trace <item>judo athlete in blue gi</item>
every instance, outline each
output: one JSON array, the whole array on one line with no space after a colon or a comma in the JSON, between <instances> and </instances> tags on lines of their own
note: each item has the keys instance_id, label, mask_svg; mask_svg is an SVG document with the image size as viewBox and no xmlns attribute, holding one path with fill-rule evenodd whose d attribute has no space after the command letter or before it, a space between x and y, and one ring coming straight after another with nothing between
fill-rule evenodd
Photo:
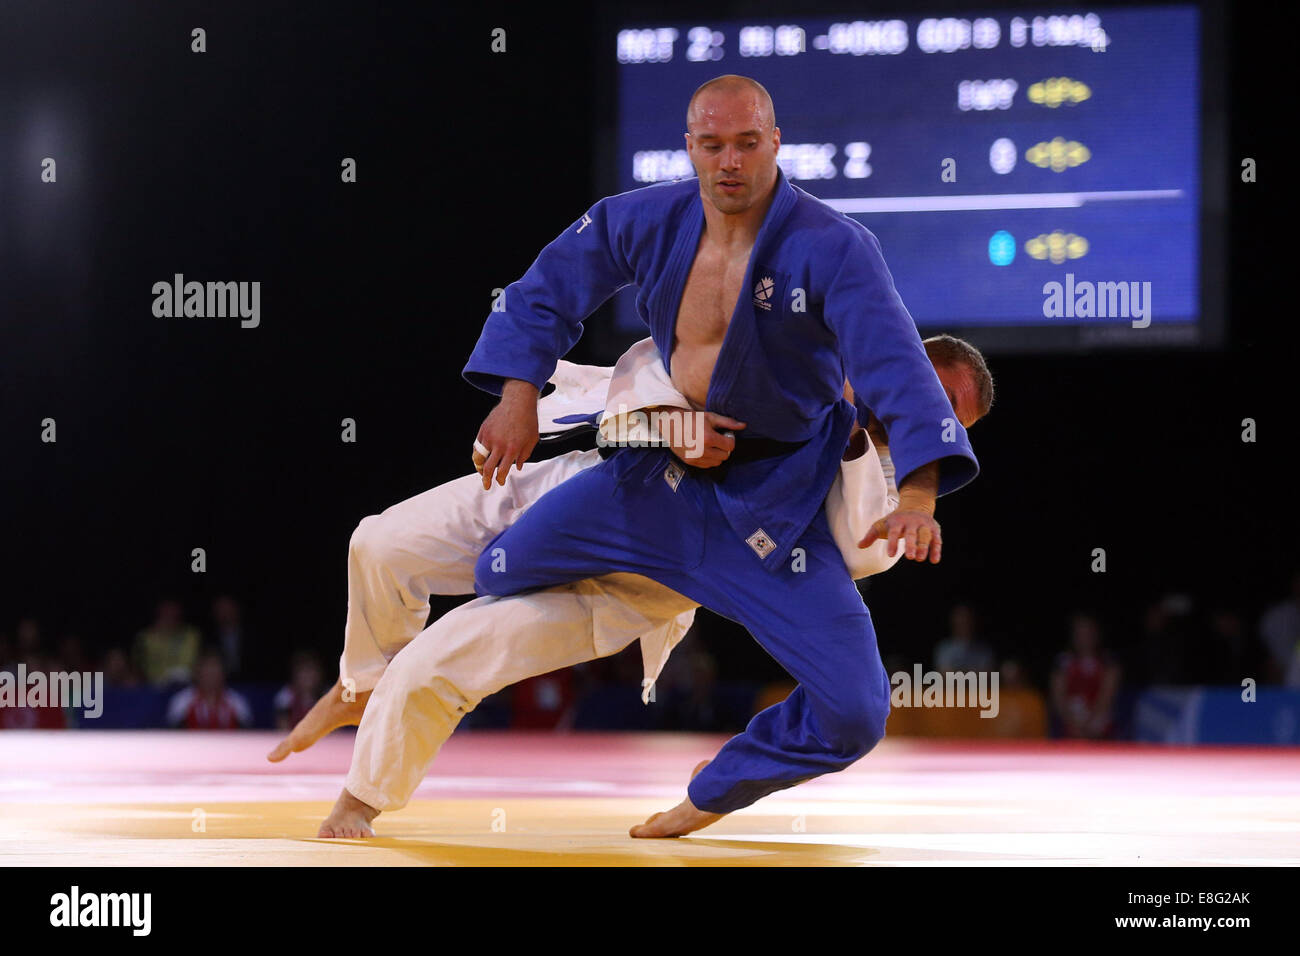
<instances>
[{"instance_id":1,"label":"judo athlete in blue gi","mask_svg":"<svg viewBox=\"0 0 1300 956\"><path fill-rule=\"evenodd\" d=\"M619 571L641 573L743 625L800 685L784 702L762 711L691 779L686 802L632 830L634 836L679 836L776 791L854 763L884 736L890 689L869 615L829 532L824 504L855 420L874 413L887 431L899 481L900 505L880 529L912 559L938 561L941 544L933 501L974 479L979 465L884 264L878 240L865 228L787 181L775 162L780 139L768 93L748 78L725 75L699 88L688 107L687 149L699 178L642 188L600 200L544 250L489 317L463 374L471 383L503 397L480 429L485 484L526 459L537 439L536 394L582 333L582 321L619 289L635 284L637 306L677 387L710 421L705 467L682 461L666 448L623 448L551 491L485 548L476 565L476 592L501 596ZM843 398L846 377L855 399Z\"/></svg>"}]
</instances>

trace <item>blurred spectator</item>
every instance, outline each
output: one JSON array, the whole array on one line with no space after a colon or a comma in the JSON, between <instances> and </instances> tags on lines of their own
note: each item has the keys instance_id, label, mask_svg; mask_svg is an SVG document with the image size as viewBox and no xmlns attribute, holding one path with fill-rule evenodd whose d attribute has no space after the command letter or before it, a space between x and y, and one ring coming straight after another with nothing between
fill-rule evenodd
<instances>
[{"instance_id":1,"label":"blurred spectator","mask_svg":"<svg viewBox=\"0 0 1300 956\"><path fill-rule=\"evenodd\" d=\"M1300 689L1300 646L1293 655L1287 670L1284 676L1283 682L1286 687Z\"/></svg>"},{"instance_id":2,"label":"blurred spectator","mask_svg":"<svg viewBox=\"0 0 1300 956\"><path fill-rule=\"evenodd\" d=\"M17 693L18 664L24 666L23 675L28 677L34 672L49 672L52 661L43 655L40 629L36 619L26 617L17 625L15 645L4 656L11 659L0 668L12 675L14 689ZM33 687L29 679L22 692L23 706L19 706L16 699L11 706L0 707L0 730L62 729L68 726L62 708L51 706L26 706L26 697Z\"/></svg>"},{"instance_id":3,"label":"blurred spectator","mask_svg":"<svg viewBox=\"0 0 1300 956\"><path fill-rule=\"evenodd\" d=\"M893 675L901 671L908 671L910 674L910 666L904 654L898 651L891 651L887 652L883 652L883 662L885 669L891 680Z\"/></svg>"},{"instance_id":4,"label":"blurred spectator","mask_svg":"<svg viewBox=\"0 0 1300 956\"><path fill-rule=\"evenodd\" d=\"M1085 614L1075 614L1071 621L1071 646L1058 657L1051 679L1051 701L1053 710L1061 722L1065 737L1098 739L1110 736L1114 731L1113 710L1120 677L1119 668L1109 653L1102 648L1099 628L1095 619Z\"/></svg>"},{"instance_id":5,"label":"blurred spectator","mask_svg":"<svg viewBox=\"0 0 1300 956\"><path fill-rule=\"evenodd\" d=\"M935 669L940 672L992 671L994 656L990 647L976 638L974 611L967 604L957 604L950 612L950 636L937 645L934 652Z\"/></svg>"},{"instance_id":6,"label":"blurred spectator","mask_svg":"<svg viewBox=\"0 0 1300 956\"><path fill-rule=\"evenodd\" d=\"M1191 617L1191 600L1185 595L1169 594L1149 606L1145 613L1140 655L1141 669L1138 679L1143 683L1157 685L1173 685L1190 683L1194 679L1188 658L1188 649L1195 643L1195 630Z\"/></svg>"},{"instance_id":7,"label":"blurred spectator","mask_svg":"<svg viewBox=\"0 0 1300 956\"><path fill-rule=\"evenodd\" d=\"M16 631L14 663L24 663L29 671L46 669L39 624L34 618L24 618L18 624Z\"/></svg>"},{"instance_id":8,"label":"blurred spectator","mask_svg":"<svg viewBox=\"0 0 1300 956\"><path fill-rule=\"evenodd\" d=\"M1249 646L1245 623L1240 615L1230 609L1219 607L1212 612L1208 622L1199 630L1200 638L1195 650L1190 676L1194 682L1207 685L1224 684L1238 685L1243 677L1252 676L1254 669L1248 666Z\"/></svg>"},{"instance_id":9,"label":"blurred spectator","mask_svg":"<svg viewBox=\"0 0 1300 956\"><path fill-rule=\"evenodd\" d=\"M241 674L245 665L244 654L245 637L242 622L242 610L237 601L228 595L223 595L215 599L212 607L213 641L221 653L228 677L235 677Z\"/></svg>"},{"instance_id":10,"label":"blurred spectator","mask_svg":"<svg viewBox=\"0 0 1300 956\"><path fill-rule=\"evenodd\" d=\"M181 605L175 600L165 599L157 606L155 620L151 627L140 632L135 639L135 665L146 681L155 687L187 681L194 670L200 649L201 639L198 629L183 622Z\"/></svg>"},{"instance_id":11,"label":"blurred spectator","mask_svg":"<svg viewBox=\"0 0 1300 956\"><path fill-rule=\"evenodd\" d=\"M320 663L314 654L302 652L295 655L292 661L290 682L277 693L274 700L277 729L290 730L303 718L320 697L324 690L322 686L323 675Z\"/></svg>"},{"instance_id":12,"label":"blurred spectator","mask_svg":"<svg viewBox=\"0 0 1300 956\"><path fill-rule=\"evenodd\" d=\"M226 687L223 661L220 652L210 648L200 655L195 666L194 683L173 696L167 707L167 722L169 726L195 730L227 730L250 726L252 721L250 708L242 696Z\"/></svg>"},{"instance_id":13,"label":"blurred spectator","mask_svg":"<svg viewBox=\"0 0 1300 956\"><path fill-rule=\"evenodd\" d=\"M576 701L572 668L567 668L527 679L514 685L511 689L511 729L540 730L569 729L573 718Z\"/></svg>"},{"instance_id":14,"label":"blurred spectator","mask_svg":"<svg viewBox=\"0 0 1300 956\"><path fill-rule=\"evenodd\" d=\"M1007 738L1042 738L1047 736L1047 710L1045 698L1040 691L1029 683L1020 662L1014 659L1009 659L1003 662L999 671L998 698L999 709L996 718L979 718L992 724L988 736Z\"/></svg>"},{"instance_id":15,"label":"blurred spectator","mask_svg":"<svg viewBox=\"0 0 1300 956\"><path fill-rule=\"evenodd\" d=\"M1266 682L1273 683L1283 680L1295 687L1289 674L1300 645L1300 568L1292 576L1290 596L1268 608L1261 617L1259 625L1259 636L1268 653Z\"/></svg>"},{"instance_id":16,"label":"blurred spectator","mask_svg":"<svg viewBox=\"0 0 1300 956\"><path fill-rule=\"evenodd\" d=\"M1300 689L1300 640L1295 646L1289 659L1285 663L1282 669L1281 681L1282 685L1288 688Z\"/></svg>"},{"instance_id":17,"label":"blurred spectator","mask_svg":"<svg viewBox=\"0 0 1300 956\"><path fill-rule=\"evenodd\" d=\"M661 729L687 731L714 732L722 730L723 720L718 708L717 677L718 666L715 658L699 640L683 643L669 659L657 683L656 704L663 708ZM791 685L783 690L771 690L772 695L779 695L774 702L782 700L794 689ZM754 705L755 712L768 705L760 698Z\"/></svg>"},{"instance_id":18,"label":"blurred spectator","mask_svg":"<svg viewBox=\"0 0 1300 956\"><path fill-rule=\"evenodd\" d=\"M95 670L80 638L75 635L65 635L59 642L57 657L53 664L52 670L70 672L89 672Z\"/></svg>"},{"instance_id":19,"label":"blurred spectator","mask_svg":"<svg viewBox=\"0 0 1300 956\"><path fill-rule=\"evenodd\" d=\"M115 688L134 688L140 684L139 676L134 670L127 654L120 648L113 648L105 656L102 665L104 673L105 686Z\"/></svg>"}]
</instances>

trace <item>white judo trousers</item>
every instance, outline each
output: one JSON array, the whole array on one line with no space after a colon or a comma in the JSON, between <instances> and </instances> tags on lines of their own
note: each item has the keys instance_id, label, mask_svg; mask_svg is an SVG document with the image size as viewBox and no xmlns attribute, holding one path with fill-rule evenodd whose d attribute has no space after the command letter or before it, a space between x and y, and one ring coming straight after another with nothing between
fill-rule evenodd
<instances>
[{"instance_id":1,"label":"white judo trousers","mask_svg":"<svg viewBox=\"0 0 1300 956\"><path fill-rule=\"evenodd\" d=\"M485 492L477 474L457 479L364 520L353 535L349 558L349 613L341 672L356 681L358 691L374 688L357 734L346 788L362 801L382 811L403 807L459 721L485 697L521 680L618 652L642 636L647 679L656 678L668 654L689 628L697 604L652 580L635 574L615 574L511 598L481 597L456 608L425 629L429 594L472 594L474 563L486 543L554 485L599 461L598 452L574 452L512 472L505 485Z\"/></svg>"},{"instance_id":2,"label":"white judo trousers","mask_svg":"<svg viewBox=\"0 0 1300 956\"><path fill-rule=\"evenodd\" d=\"M598 451L573 452L510 471L505 484L485 490L477 473L455 479L362 520L351 538L348 561L349 602L340 675L356 693L373 690L357 733L346 790L381 812L404 807L462 717L487 696L524 679L613 654L640 638L645 675L643 700L693 620L696 603L642 575L619 573L507 598L481 597L460 606L426 627L430 595L473 594L474 565L485 545L553 487L600 461ZM669 381L650 339L632 347L612 370L561 362L554 379L557 389L538 404L543 433L563 429L552 420L574 412L606 411L601 420L602 433L630 409L658 406L690 407ZM828 519L850 571L856 579L891 567L902 554L889 558L882 541L865 550L855 548L869 526L898 505L890 462L867 442L865 455L844 464L828 499Z\"/></svg>"}]
</instances>

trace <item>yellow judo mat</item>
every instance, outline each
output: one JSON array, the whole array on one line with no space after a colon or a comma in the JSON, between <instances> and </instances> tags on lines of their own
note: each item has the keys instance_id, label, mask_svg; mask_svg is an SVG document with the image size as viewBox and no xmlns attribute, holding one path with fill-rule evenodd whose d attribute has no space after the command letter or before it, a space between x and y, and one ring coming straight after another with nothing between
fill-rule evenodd
<instances>
[{"instance_id":1,"label":"yellow judo mat","mask_svg":"<svg viewBox=\"0 0 1300 956\"><path fill-rule=\"evenodd\" d=\"M628 827L680 801L691 766L714 753L724 737L681 734L531 734L477 731L453 736L408 808L379 815L372 840L321 840L314 834L341 786L350 755L351 733L339 732L277 766L263 758L278 737L263 733L33 731L0 733L0 865L117 866L468 866L1249 865L1300 865L1300 753L1293 749L1232 748L1175 749L1154 746L887 740L853 768L773 795L689 837L673 840L632 840Z\"/></svg>"}]
</instances>

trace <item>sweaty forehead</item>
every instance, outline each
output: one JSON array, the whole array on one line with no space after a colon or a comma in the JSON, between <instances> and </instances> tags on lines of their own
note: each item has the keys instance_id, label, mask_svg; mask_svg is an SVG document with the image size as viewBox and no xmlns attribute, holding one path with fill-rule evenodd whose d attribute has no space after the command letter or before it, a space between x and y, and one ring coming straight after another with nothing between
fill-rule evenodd
<instances>
[{"instance_id":1,"label":"sweaty forehead","mask_svg":"<svg viewBox=\"0 0 1300 956\"><path fill-rule=\"evenodd\" d=\"M688 110L687 123L689 130L706 129L718 132L734 127L738 131L752 129L759 130L771 128L772 122L770 112L757 94L751 91L707 91L699 96Z\"/></svg>"}]
</instances>

